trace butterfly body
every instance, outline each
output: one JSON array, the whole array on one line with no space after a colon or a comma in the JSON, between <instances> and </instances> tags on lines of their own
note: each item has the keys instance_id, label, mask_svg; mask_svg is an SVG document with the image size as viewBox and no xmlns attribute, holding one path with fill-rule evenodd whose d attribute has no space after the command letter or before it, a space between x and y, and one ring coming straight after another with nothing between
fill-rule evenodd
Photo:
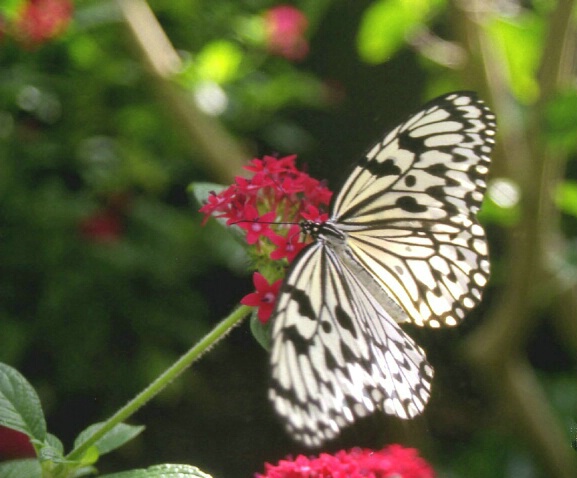
<instances>
[{"instance_id":1,"label":"butterfly body","mask_svg":"<svg viewBox=\"0 0 577 478\"><path fill-rule=\"evenodd\" d=\"M490 272L484 230L475 219L486 187L485 181L495 129L494 115L471 93L463 92L446 95L433 101L389 133L361 159L331 203L329 220L323 224L304 220L300 229L314 239L293 261L280 291L272 318L272 384L269 395L293 437L309 446L316 446L336 436L345 425L378 409L406 420L422 413L429 398L433 373L423 351L397 324L405 322L433 327L456 325L479 301Z\"/></svg>"}]
</instances>

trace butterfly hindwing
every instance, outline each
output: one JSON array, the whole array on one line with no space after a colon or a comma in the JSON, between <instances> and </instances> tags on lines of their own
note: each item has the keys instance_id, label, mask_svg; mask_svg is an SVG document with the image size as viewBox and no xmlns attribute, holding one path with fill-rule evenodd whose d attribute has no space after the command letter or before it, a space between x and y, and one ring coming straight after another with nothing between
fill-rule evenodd
<instances>
[{"instance_id":1,"label":"butterfly hindwing","mask_svg":"<svg viewBox=\"0 0 577 478\"><path fill-rule=\"evenodd\" d=\"M300 256L296 267L291 270L282 287L276 309L272 332L272 384L270 396L279 414L285 418L289 432L297 439L311 447L336 436L342 427L378 408L401 418L411 418L422 412L429 397L432 369L426 361L424 353L397 324L336 253L324 244L312 244Z\"/></svg>"}]
</instances>

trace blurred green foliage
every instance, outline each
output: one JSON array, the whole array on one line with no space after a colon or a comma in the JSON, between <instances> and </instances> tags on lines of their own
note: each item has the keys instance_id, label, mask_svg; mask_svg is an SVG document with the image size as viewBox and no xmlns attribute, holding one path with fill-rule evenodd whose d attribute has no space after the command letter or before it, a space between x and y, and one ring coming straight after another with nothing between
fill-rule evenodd
<instances>
[{"instance_id":1,"label":"blurred green foliage","mask_svg":"<svg viewBox=\"0 0 577 478\"><path fill-rule=\"evenodd\" d=\"M204 226L187 192L189 183L216 179L199 159L204 152L194 148L146 68L115 1L85 0L76 2L73 22L61 36L32 48L6 35L0 46L0 360L19 368L40 393L52 432L68 441L88 424L104 418L137 392L225 315L252 286L243 273L243 257L215 223ZM472 68L465 46L440 40L463 26L455 24L455 7L441 0L389 0L342 2L305 0L294 3L308 16L308 55L297 61L273 54L267 48L263 12L278 4L269 0L155 0L149 4L184 62L173 81L182 88L182 102L191 101L256 154L297 153L313 174L337 184L353 157L428 96L458 88L489 90L481 77L466 81ZM101 466L112 471L170 461L194 464L217 476L246 476L262 469L262 463L299 451L285 435L266 400L267 357L244 325L135 419L149 427L136 443ZM488 227L496 275L483 307L458 332L415 332L441 370L430 415L415 424L364 423L337 444L374 446L379 441L405 440L419 447L444 477L545 477L540 460L503 425L478 382L464 371L458 351L459 338L477 326L507 280L506 240L523 216L516 177L492 184L481 217ZM511 114L497 119L504 130L530 121L525 114L540 96L537 78L549 16L557 2L499 2L484 31L499 50L506 97L520 106L516 109L498 108ZM549 149L569 153L566 178L553 186L568 244L563 250L566 265L575 265L577 217L577 95L572 85L550 99L540 119ZM530 357L563 422L576 415L574 353L548 325L533 335ZM16 16L23 0L4 2L0 11L7 20ZM501 180L511 172L497 155L493 179ZM548 290L550 301L558 292Z\"/></svg>"}]
</instances>

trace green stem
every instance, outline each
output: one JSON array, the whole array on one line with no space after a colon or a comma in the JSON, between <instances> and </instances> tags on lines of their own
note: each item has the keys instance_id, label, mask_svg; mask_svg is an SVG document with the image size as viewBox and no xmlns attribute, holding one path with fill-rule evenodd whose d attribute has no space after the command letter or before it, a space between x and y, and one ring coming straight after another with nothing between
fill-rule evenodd
<instances>
[{"instance_id":1,"label":"green stem","mask_svg":"<svg viewBox=\"0 0 577 478\"><path fill-rule=\"evenodd\" d=\"M241 305L222 321L199 342L183 355L171 366L160 375L157 379L109 418L97 432L81 445L70 452L66 458L70 460L79 460L88 449L113 428L127 419L168 385L196 360L224 337L252 311L252 307Z\"/></svg>"}]
</instances>

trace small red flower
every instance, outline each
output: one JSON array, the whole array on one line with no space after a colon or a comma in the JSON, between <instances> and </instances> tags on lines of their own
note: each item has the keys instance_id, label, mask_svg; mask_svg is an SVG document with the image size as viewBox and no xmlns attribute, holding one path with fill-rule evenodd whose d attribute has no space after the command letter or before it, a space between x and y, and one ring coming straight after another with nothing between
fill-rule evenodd
<instances>
[{"instance_id":1,"label":"small red flower","mask_svg":"<svg viewBox=\"0 0 577 478\"><path fill-rule=\"evenodd\" d=\"M201 207L199 211L205 214L202 224L203 226L213 213L217 217L226 216L226 212L234 195L234 191L230 188L229 188L218 194L213 191L210 192L206 204Z\"/></svg>"},{"instance_id":2,"label":"small red flower","mask_svg":"<svg viewBox=\"0 0 577 478\"><path fill-rule=\"evenodd\" d=\"M313 205L308 205L305 209L301 214L302 217L307 220L320 223L327 221L329 217L327 213L321 213L317 207Z\"/></svg>"},{"instance_id":3,"label":"small red flower","mask_svg":"<svg viewBox=\"0 0 577 478\"><path fill-rule=\"evenodd\" d=\"M348 451L342 450L333 455L322 453L317 457L307 457L300 455L293 459L280 460L277 465L265 464L265 474L256 474L255 478L393 478L434 478L434 472L430 465L418 455L417 450L396 445L391 445L379 451L375 451L368 449L354 448Z\"/></svg>"},{"instance_id":4,"label":"small red flower","mask_svg":"<svg viewBox=\"0 0 577 478\"><path fill-rule=\"evenodd\" d=\"M308 26L308 21L305 15L301 11L294 7L287 5L282 5L269 9L264 15L265 26L267 35L267 47L271 53L284 57L290 60L302 60L308 53L309 48L308 43L304 35Z\"/></svg>"},{"instance_id":5,"label":"small red flower","mask_svg":"<svg viewBox=\"0 0 577 478\"><path fill-rule=\"evenodd\" d=\"M25 43L32 45L37 45L58 35L64 31L68 24L72 16L73 6L71 0L28 0L21 11L19 17L16 21L16 35L22 38Z\"/></svg>"},{"instance_id":6,"label":"small red flower","mask_svg":"<svg viewBox=\"0 0 577 478\"><path fill-rule=\"evenodd\" d=\"M276 235L270 238L271 242L275 244L276 248L270 255L271 260L279 260L286 258L290 264L299 252L304 248L306 244L300 241L300 227L297 225L292 225L285 236Z\"/></svg>"},{"instance_id":7,"label":"small red flower","mask_svg":"<svg viewBox=\"0 0 577 478\"><path fill-rule=\"evenodd\" d=\"M36 454L28 436L18 431L2 426L0 426L0 461L34 457Z\"/></svg>"},{"instance_id":8,"label":"small red flower","mask_svg":"<svg viewBox=\"0 0 577 478\"><path fill-rule=\"evenodd\" d=\"M262 237L269 237L272 233L269 223L273 222L276 216L276 212L272 211L263 215L259 215L257 209L251 205L247 205L243 212L243 219L238 224L239 227L246 230L246 240L249 245L253 245Z\"/></svg>"},{"instance_id":9,"label":"small red flower","mask_svg":"<svg viewBox=\"0 0 577 478\"><path fill-rule=\"evenodd\" d=\"M263 173L267 175L272 175L296 169L295 165L296 155L292 155L282 158L278 158L270 156L265 156L261 159L253 159L250 164L243 169L257 173Z\"/></svg>"},{"instance_id":10,"label":"small red flower","mask_svg":"<svg viewBox=\"0 0 577 478\"><path fill-rule=\"evenodd\" d=\"M271 316L282 281L281 278L272 284L270 284L263 275L256 271L253 275L253 281L256 291L247 295L240 300L241 304L256 307L258 307L258 311L257 316L261 323L266 323Z\"/></svg>"}]
</instances>

